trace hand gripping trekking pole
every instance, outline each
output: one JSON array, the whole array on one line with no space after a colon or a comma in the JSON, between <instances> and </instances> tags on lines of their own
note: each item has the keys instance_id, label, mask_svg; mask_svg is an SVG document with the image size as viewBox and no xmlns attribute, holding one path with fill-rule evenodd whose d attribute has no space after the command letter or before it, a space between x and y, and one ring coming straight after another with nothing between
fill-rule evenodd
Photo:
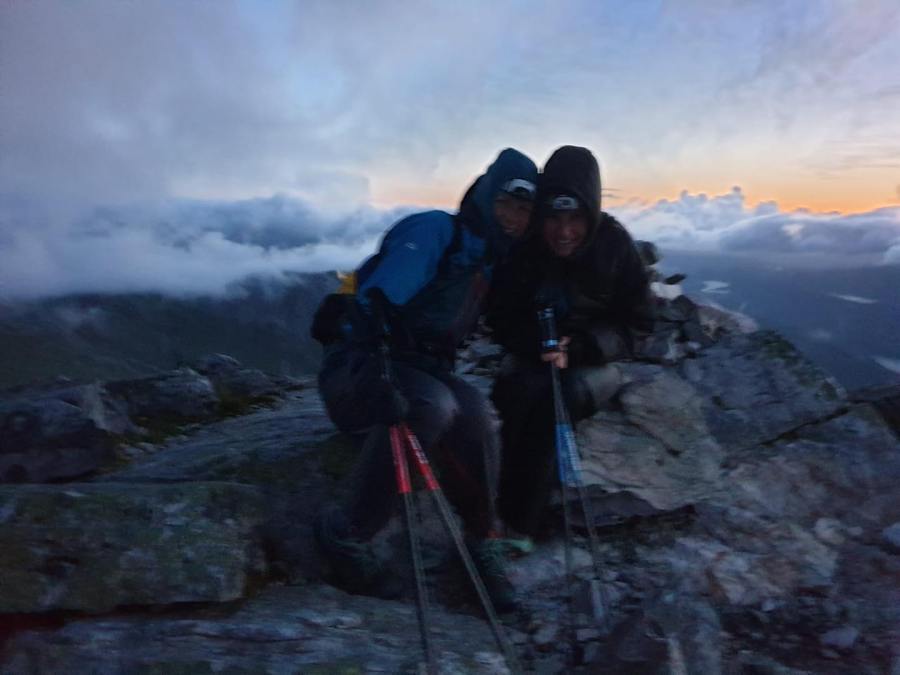
<instances>
[{"instance_id":1,"label":"hand gripping trekking pole","mask_svg":"<svg viewBox=\"0 0 900 675\"><path fill-rule=\"evenodd\" d=\"M599 542L590 501L587 496L582 476L580 455L575 440L574 432L562 392L558 368L554 363L550 363L555 413L555 437L559 477L562 489L566 552L567 574L571 576L571 554L569 550L571 537L571 509L569 501L569 489L575 488L582 509L589 537L594 577L591 581L591 596L594 618L609 630L608 604L602 584L602 573L600 561ZM542 339L542 350L546 352L557 351L560 346L553 307L546 307L538 310Z\"/></svg>"},{"instance_id":2,"label":"hand gripping trekking pole","mask_svg":"<svg viewBox=\"0 0 900 675\"><path fill-rule=\"evenodd\" d=\"M522 672L514 650L500 622L482 579L476 567L444 493L417 438L404 420L389 427L390 438L399 493L403 495L406 525L417 589L417 608L423 648L430 673L434 671L434 657L428 634L427 611L427 598L422 561L413 516L412 492L406 457L408 453L422 477L427 491L432 495L439 514L444 525L453 541L479 597L495 639L512 673ZM374 294L371 298L376 319L381 325L379 352L382 376L386 381L391 382L390 369L390 360L382 298Z\"/></svg>"}]
</instances>

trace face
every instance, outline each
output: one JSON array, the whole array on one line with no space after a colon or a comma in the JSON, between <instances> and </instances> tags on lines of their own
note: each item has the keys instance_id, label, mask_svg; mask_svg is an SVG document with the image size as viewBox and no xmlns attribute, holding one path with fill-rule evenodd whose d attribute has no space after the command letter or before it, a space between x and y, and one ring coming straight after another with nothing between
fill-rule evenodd
<instances>
[{"instance_id":1,"label":"face","mask_svg":"<svg viewBox=\"0 0 900 675\"><path fill-rule=\"evenodd\" d=\"M568 210L550 211L544 219L543 228L544 240L555 255L559 257L569 257L583 244L588 231L588 217L582 209Z\"/></svg>"},{"instance_id":2,"label":"face","mask_svg":"<svg viewBox=\"0 0 900 675\"><path fill-rule=\"evenodd\" d=\"M504 234L514 239L520 238L526 231L532 211L532 202L514 197L505 193L500 193L494 201L494 214Z\"/></svg>"}]
</instances>

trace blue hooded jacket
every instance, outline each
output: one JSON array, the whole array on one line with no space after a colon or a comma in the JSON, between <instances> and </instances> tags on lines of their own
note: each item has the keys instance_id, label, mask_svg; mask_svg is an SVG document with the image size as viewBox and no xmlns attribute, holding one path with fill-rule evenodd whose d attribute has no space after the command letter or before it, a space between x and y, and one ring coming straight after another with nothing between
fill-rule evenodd
<instances>
[{"instance_id":1,"label":"blue hooded jacket","mask_svg":"<svg viewBox=\"0 0 900 675\"><path fill-rule=\"evenodd\" d=\"M472 329L482 308L494 262L506 255L513 241L503 232L494 214L494 202L504 183L516 178L537 182L537 168L531 160L519 151L507 147L466 192L457 215L435 210L412 215L396 223L386 234L377 253L363 264L357 272L357 298L365 307L367 295L372 289L380 289L394 307L395 339L405 340L404 349L438 354L450 358L460 342Z\"/></svg>"}]
</instances>

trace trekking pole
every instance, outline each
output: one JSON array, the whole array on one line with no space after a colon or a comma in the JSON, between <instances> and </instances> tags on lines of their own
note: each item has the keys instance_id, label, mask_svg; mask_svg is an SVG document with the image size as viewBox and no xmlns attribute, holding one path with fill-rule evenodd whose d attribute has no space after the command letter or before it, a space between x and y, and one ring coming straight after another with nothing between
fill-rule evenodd
<instances>
[{"instance_id":1,"label":"trekking pole","mask_svg":"<svg viewBox=\"0 0 900 675\"><path fill-rule=\"evenodd\" d=\"M406 456L404 449L404 438L402 430L406 423L399 423L389 426L389 434L398 492L402 498L404 513L404 520L416 588L416 608L422 648L425 658L428 675L438 675L434 652L430 640L428 602L424 568L415 520L415 506L412 500L412 491ZM383 381L394 386L391 376L389 362L389 349L387 341L388 327L381 300L376 294L371 295L373 314L377 324L380 374Z\"/></svg>"},{"instance_id":2,"label":"trekking pole","mask_svg":"<svg viewBox=\"0 0 900 675\"><path fill-rule=\"evenodd\" d=\"M476 567L444 493L433 473L429 462L416 436L404 422L399 427L405 437L414 462L423 478L428 492L432 495L443 523L455 545L471 580L484 610L494 637L504 657L511 672L516 673L522 671L513 647L508 638L500 622L479 572Z\"/></svg>"},{"instance_id":3,"label":"trekking pole","mask_svg":"<svg viewBox=\"0 0 900 675\"><path fill-rule=\"evenodd\" d=\"M393 456L399 491L403 496L407 530L417 589L417 607L423 648L430 673L436 672L428 633L426 588L420 550L413 520L413 509L410 480L403 446L407 450L424 481L427 490L432 495L443 523L453 541L479 597L495 639L512 673L523 672L514 650L501 624L479 573L476 567L444 493L431 468L430 463L416 436L405 422L401 421L389 428ZM382 376L386 381L391 382L389 349L385 338L387 326L383 310L382 299L377 293L371 296L376 319L380 322L382 333L379 348Z\"/></svg>"},{"instance_id":4,"label":"trekking pole","mask_svg":"<svg viewBox=\"0 0 900 675\"><path fill-rule=\"evenodd\" d=\"M558 366L550 362L556 423L555 435L559 476L562 487L564 522L566 545L567 574L572 574L570 569L571 559L568 541L571 537L571 514L568 497L568 491L571 487L576 490L584 517L589 539L594 578L590 581L591 599L595 620L602 622L608 633L609 628L608 603L603 586L599 541L593 516L593 510L587 496L582 475L581 462L570 417L563 398ZM538 318L541 326L542 348L545 352L556 351L560 345L557 333L554 310L549 306L538 310Z\"/></svg>"}]
</instances>

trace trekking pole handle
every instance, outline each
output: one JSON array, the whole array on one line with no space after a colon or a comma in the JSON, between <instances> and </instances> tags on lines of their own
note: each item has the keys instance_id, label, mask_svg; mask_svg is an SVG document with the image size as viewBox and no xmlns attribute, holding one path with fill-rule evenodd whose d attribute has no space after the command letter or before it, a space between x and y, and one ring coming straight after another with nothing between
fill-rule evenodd
<instances>
[{"instance_id":1,"label":"trekking pole handle","mask_svg":"<svg viewBox=\"0 0 900 675\"><path fill-rule=\"evenodd\" d=\"M555 312L552 306L545 306L537 310L537 316L540 328L541 349L542 353L547 353L559 350L560 344L556 323Z\"/></svg>"},{"instance_id":2,"label":"trekking pole handle","mask_svg":"<svg viewBox=\"0 0 900 675\"><path fill-rule=\"evenodd\" d=\"M385 308L387 300L382 290L378 288L372 288L366 294L371 308L380 359L381 372L382 378L386 381L391 381L388 339L390 333L390 329Z\"/></svg>"}]
</instances>

